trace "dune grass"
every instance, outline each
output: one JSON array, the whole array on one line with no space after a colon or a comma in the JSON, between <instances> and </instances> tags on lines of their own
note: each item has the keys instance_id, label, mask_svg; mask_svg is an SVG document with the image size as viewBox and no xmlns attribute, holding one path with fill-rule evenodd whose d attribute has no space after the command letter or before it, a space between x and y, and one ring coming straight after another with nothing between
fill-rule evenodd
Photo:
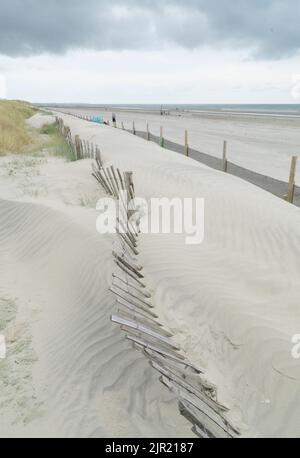
<instances>
[{"instance_id":1,"label":"dune grass","mask_svg":"<svg viewBox=\"0 0 300 458\"><path fill-rule=\"evenodd\" d=\"M39 110L26 102L18 101L0 100L0 155L8 153L18 153L24 152L25 149L30 146L33 141L29 131L26 126L25 120L35 114Z\"/></svg>"},{"instance_id":2,"label":"dune grass","mask_svg":"<svg viewBox=\"0 0 300 458\"><path fill-rule=\"evenodd\" d=\"M0 156L12 153L37 153L42 149L48 149L55 155L64 157L69 161L75 160L74 154L72 150L59 133L54 123L52 124L45 124L41 129L37 130L30 128L26 125L26 120L38 112L39 110L26 102L20 101L0 100Z\"/></svg>"},{"instance_id":3,"label":"dune grass","mask_svg":"<svg viewBox=\"0 0 300 458\"><path fill-rule=\"evenodd\" d=\"M75 161L75 157L74 153L72 149L63 137L59 133L55 123L50 124L45 124L39 129L39 133L46 136L45 144L44 147L49 148L54 155L59 156L65 157L69 161Z\"/></svg>"}]
</instances>

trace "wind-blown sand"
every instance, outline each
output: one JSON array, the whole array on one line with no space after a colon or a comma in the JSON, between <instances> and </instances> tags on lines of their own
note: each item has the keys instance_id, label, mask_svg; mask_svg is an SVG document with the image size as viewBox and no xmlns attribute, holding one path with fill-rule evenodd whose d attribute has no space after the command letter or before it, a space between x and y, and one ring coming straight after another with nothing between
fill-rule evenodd
<instances>
[{"instance_id":1,"label":"wind-blown sand","mask_svg":"<svg viewBox=\"0 0 300 458\"><path fill-rule=\"evenodd\" d=\"M146 131L146 124L149 123L150 131L155 135L160 136L160 126L163 126L165 138L183 145L184 141L185 129L189 131L189 147L219 158L222 157L223 140L228 140L228 160L236 164L268 176L287 182L289 177L291 159L292 155L300 155L300 118L267 116L223 113L185 113L180 116L175 111L170 115L161 116L151 112L123 111L116 111L118 126L123 121L126 129L132 129L132 122L135 121L136 130ZM64 111L89 115L100 114L110 121L112 112L94 108L69 108ZM300 186L300 166L297 167L296 182Z\"/></svg>"},{"instance_id":2,"label":"wind-blown sand","mask_svg":"<svg viewBox=\"0 0 300 458\"><path fill-rule=\"evenodd\" d=\"M140 250L147 277L161 321L167 324L192 361L204 367L208 379L217 385L220 401L230 406L232 416L243 424L243 435L274 436L299 436L300 362L291 357L292 335L300 333L300 210L293 206L239 179L210 169L194 161L119 130L82 121L69 116L62 116L72 132L99 145L106 165L114 164L124 170L133 170L136 194L141 197L205 197L205 241L199 246L184 245L184 235L140 235ZM0 392L1 429L0 436L35 435L91 437L102 436L190 436L190 425L179 414L176 401L160 383L145 359L127 343L118 328L109 322L114 300L108 289L113 269L111 251L114 235L101 236L95 231L96 211L93 203L104 194L90 176L91 160L65 164L61 158L42 158L38 164L17 165L13 175L7 163L17 158L1 158L0 199L0 298L14 301L18 310L14 326L22 324L30 356L31 373L21 385L24 395L19 403L14 403L10 385ZM4 364L0 360L0 376ZM9 352L7 364L13 359Z\"/></svg>"}]
</instances>

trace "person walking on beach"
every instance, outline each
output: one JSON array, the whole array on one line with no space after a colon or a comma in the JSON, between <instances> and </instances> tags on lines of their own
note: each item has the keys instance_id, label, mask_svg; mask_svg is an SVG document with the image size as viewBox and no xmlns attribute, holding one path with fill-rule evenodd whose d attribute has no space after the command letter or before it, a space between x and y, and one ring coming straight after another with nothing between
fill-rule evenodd
<instances>
[{"instance_id":1,"label":"person walking on beach","mask_svg":"<svg viewBox=\"0 0 300 458\"><path fill-rule=\"evenodd\" d=\"M115 113L112 113L112 118L113 126L116 127L116 117Z\"/></svg>"}]
</instances>

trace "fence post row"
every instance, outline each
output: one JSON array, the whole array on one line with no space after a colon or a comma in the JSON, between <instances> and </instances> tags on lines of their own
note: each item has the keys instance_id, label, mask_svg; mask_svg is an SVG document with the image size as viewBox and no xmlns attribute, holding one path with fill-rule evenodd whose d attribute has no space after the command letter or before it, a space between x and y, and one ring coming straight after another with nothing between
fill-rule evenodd
<instances>
[{"instance_id":1,"label":"fence post row","mask_svg":"<svg viewBox=\"0 0 300 458\"><path fill-rule=\"evenodd\" d=\"M85 140L81 140L79 135L75 135L73 142L70 128L67 126L65 126L62 118L56 117L55 119L55 123L59 132L63 136L65 140L69 145L73 152L76 160L85 158L89 158L94 159L100 164L102 163L101 158L101 153L99 147L93 143Z\"/></svg>"},{"instance_id":2,"label":"fence post row","mask_svg":"<svg viewBox=\"0 0 300 458\"><path fill-rule=\"evenodd\" d=\"M70 128L64 125L63 119L57 116L56 115L55 122L58 130L73 150L75 155L76 160L87 156L90 157L97 158L98 153L100 157L100 151L92 143L90 146L89 142L81 141L78 135L75 136L75 141L73 144ZM290 173L288 185L288 191L284 198L288 203L293 203L295 191L295 179L298 156L293 156L291 160ZM228 172L227 147L228 145L225 139L223 143L222 168L222 172ZM184 145L185 155L189 157L188 130L185 130L185 138ZM162 148L165 144L163 133L163 126L160 126L160 134L159 143ZM146 129L146 138L149 142L151 138L149 125L147 122ZM132 122L132 133L136 135L135 121ZM124 121L121 124L122 129L125 130L124 125Z\"/></svg>"}]
</instances>

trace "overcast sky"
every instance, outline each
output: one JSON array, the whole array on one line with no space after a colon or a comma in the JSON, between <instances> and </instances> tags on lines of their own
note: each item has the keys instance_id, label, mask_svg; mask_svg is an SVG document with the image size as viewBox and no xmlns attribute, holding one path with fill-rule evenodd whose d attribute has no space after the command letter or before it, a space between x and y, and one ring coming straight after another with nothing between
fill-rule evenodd
<instances>
[{"instance_id":1,"label":"overcast sky","mask_svg":"<svg viewBox=\"0 0 300 458\"><path fill-rule=\"evenodd\" d=\"M297 85L300 80L300 0L113 0L0 0L0 96L40 101L109 103L299 103Z\"/></svg>"}]
</instances>

